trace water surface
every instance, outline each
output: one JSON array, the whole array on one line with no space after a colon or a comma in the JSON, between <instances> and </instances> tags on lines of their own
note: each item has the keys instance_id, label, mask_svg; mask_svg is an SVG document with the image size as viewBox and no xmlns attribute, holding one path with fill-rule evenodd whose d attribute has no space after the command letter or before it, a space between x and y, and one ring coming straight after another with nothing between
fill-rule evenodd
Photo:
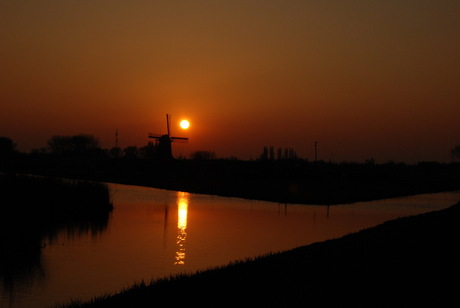
<instances>
[{"instance_id":1,"label":"water surface","mask_svg":"<svg viewBox=\"0 0 460 308\"><path fill-rule=\"evenodd\" d=\"M441 193L332 206L302 205L288 205L269 202L194 194L134 186L109 184L115 208L105 229L95 232L90 228L76 232L71 228L61 232L50 239L43 239L43 247L37 264L27 273L12 279L4 279L0 289L0 307L47 307L73 299L87 299L107 293L113 293L142 280L149 281L153 278L160 278L181 272L193 272L197 270L226 264L231 261L294 248L300 246L337 237L382 223L387 220L449 207L460 200L460 192Z\"/></svg>"}]
</instances>

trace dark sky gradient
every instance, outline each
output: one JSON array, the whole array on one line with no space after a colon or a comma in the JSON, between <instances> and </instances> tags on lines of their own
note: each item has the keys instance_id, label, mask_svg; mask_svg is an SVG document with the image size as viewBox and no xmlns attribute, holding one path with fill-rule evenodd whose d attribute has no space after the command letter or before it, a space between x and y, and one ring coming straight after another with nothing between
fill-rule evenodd
<instances>
[{"instance_id":1,"label":"dark sky gradient","mask_svg":"<svg viewBox=\"0 0 460 308\"><path fill-rule=\"evenodd\" d=\"M381 0L223 1L121 1L20 0L0 1L0 135L12 138L21 150L44 147L50 136L85 133L97 136L105 148L114 147L115 129L119 130L119 145L123 147L131 145L145 146L149 132L166 132L165 113L172 113L172 134L190 136L190 143L174 145L175 154L187 155L194 150L212 150L219 157L257 158L264 145L294 148L300 156L313 159L314 142L318 141L319 159L339 161L362 161L371 157L382 163L390 160L408 162L427 161L449 161L449 150L460 142L460 0ZM179 130L178 123L183 117L190 119L191 127L186 133Z\"/></svg>"}]
</instances>

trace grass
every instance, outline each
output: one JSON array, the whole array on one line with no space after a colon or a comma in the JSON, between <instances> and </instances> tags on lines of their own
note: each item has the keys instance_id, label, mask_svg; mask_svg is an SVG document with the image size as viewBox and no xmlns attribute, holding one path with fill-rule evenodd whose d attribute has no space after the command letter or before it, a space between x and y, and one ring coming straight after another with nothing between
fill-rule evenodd
<instances>
[{"instance_id":1,"label":"grass","mask_svg":"<svg viewBox=\"0 0 460 308\"><path fill-rule=\"evenodd\" d=\"M457 248L460 232L460 203L447 209L386 222L378 226L339 238L249 260L234 262L226 266L190 274L175 276L146 283L142 282L116 294L102 296L87 302L76 301L56 306L61 308L104 307L153 307L186 305L190 306L197 305L201 307L232 306L280 307L301 306L325 307L336 306L375 307L404 307L424 305L444 307L458 301L459 297L456 282L460 273L460 253Z\"/></svg>"}]
</instances>

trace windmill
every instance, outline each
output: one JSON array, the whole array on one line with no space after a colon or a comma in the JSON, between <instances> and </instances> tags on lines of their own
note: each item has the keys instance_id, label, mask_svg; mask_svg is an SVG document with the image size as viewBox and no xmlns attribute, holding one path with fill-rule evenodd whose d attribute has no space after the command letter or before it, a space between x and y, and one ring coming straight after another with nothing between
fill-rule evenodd
<instances>
[{"instance_id":1,"label":"windmill","mask_svg":"<svg viewBox=\"0 0 460 308\"><path fill-rule=\"evenodd\" d=\"M166 114L167 132L167 134L162 135L149 133L149 138L152 138L156 140L157 150L157 157L160 159L164 160L173 159L171 143L174 141L188 142L188 138L184 137L172 137L170 134L170 127L169 123L171 116L172 115Z\"/></svg>"}]
</instances>

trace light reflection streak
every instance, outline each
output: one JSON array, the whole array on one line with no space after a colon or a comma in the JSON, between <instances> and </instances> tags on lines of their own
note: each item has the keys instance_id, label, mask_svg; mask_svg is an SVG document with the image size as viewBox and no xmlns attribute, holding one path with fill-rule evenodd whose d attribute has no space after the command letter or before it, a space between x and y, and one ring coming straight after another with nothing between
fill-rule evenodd
<instances>
[{"instance_id":1,"label":"light reflection streak","mask_svg":"<svg viewBox=\"0 0 460 308\"><path fill-rule=\"evenodd\" d=\"M185 192L177 192L178 219L177 226L178 232L176 240L177 248L174 265L185 265L185 249L187 221L188 210L189 198L189 193Z\"/></svg>"}]
</instances>

